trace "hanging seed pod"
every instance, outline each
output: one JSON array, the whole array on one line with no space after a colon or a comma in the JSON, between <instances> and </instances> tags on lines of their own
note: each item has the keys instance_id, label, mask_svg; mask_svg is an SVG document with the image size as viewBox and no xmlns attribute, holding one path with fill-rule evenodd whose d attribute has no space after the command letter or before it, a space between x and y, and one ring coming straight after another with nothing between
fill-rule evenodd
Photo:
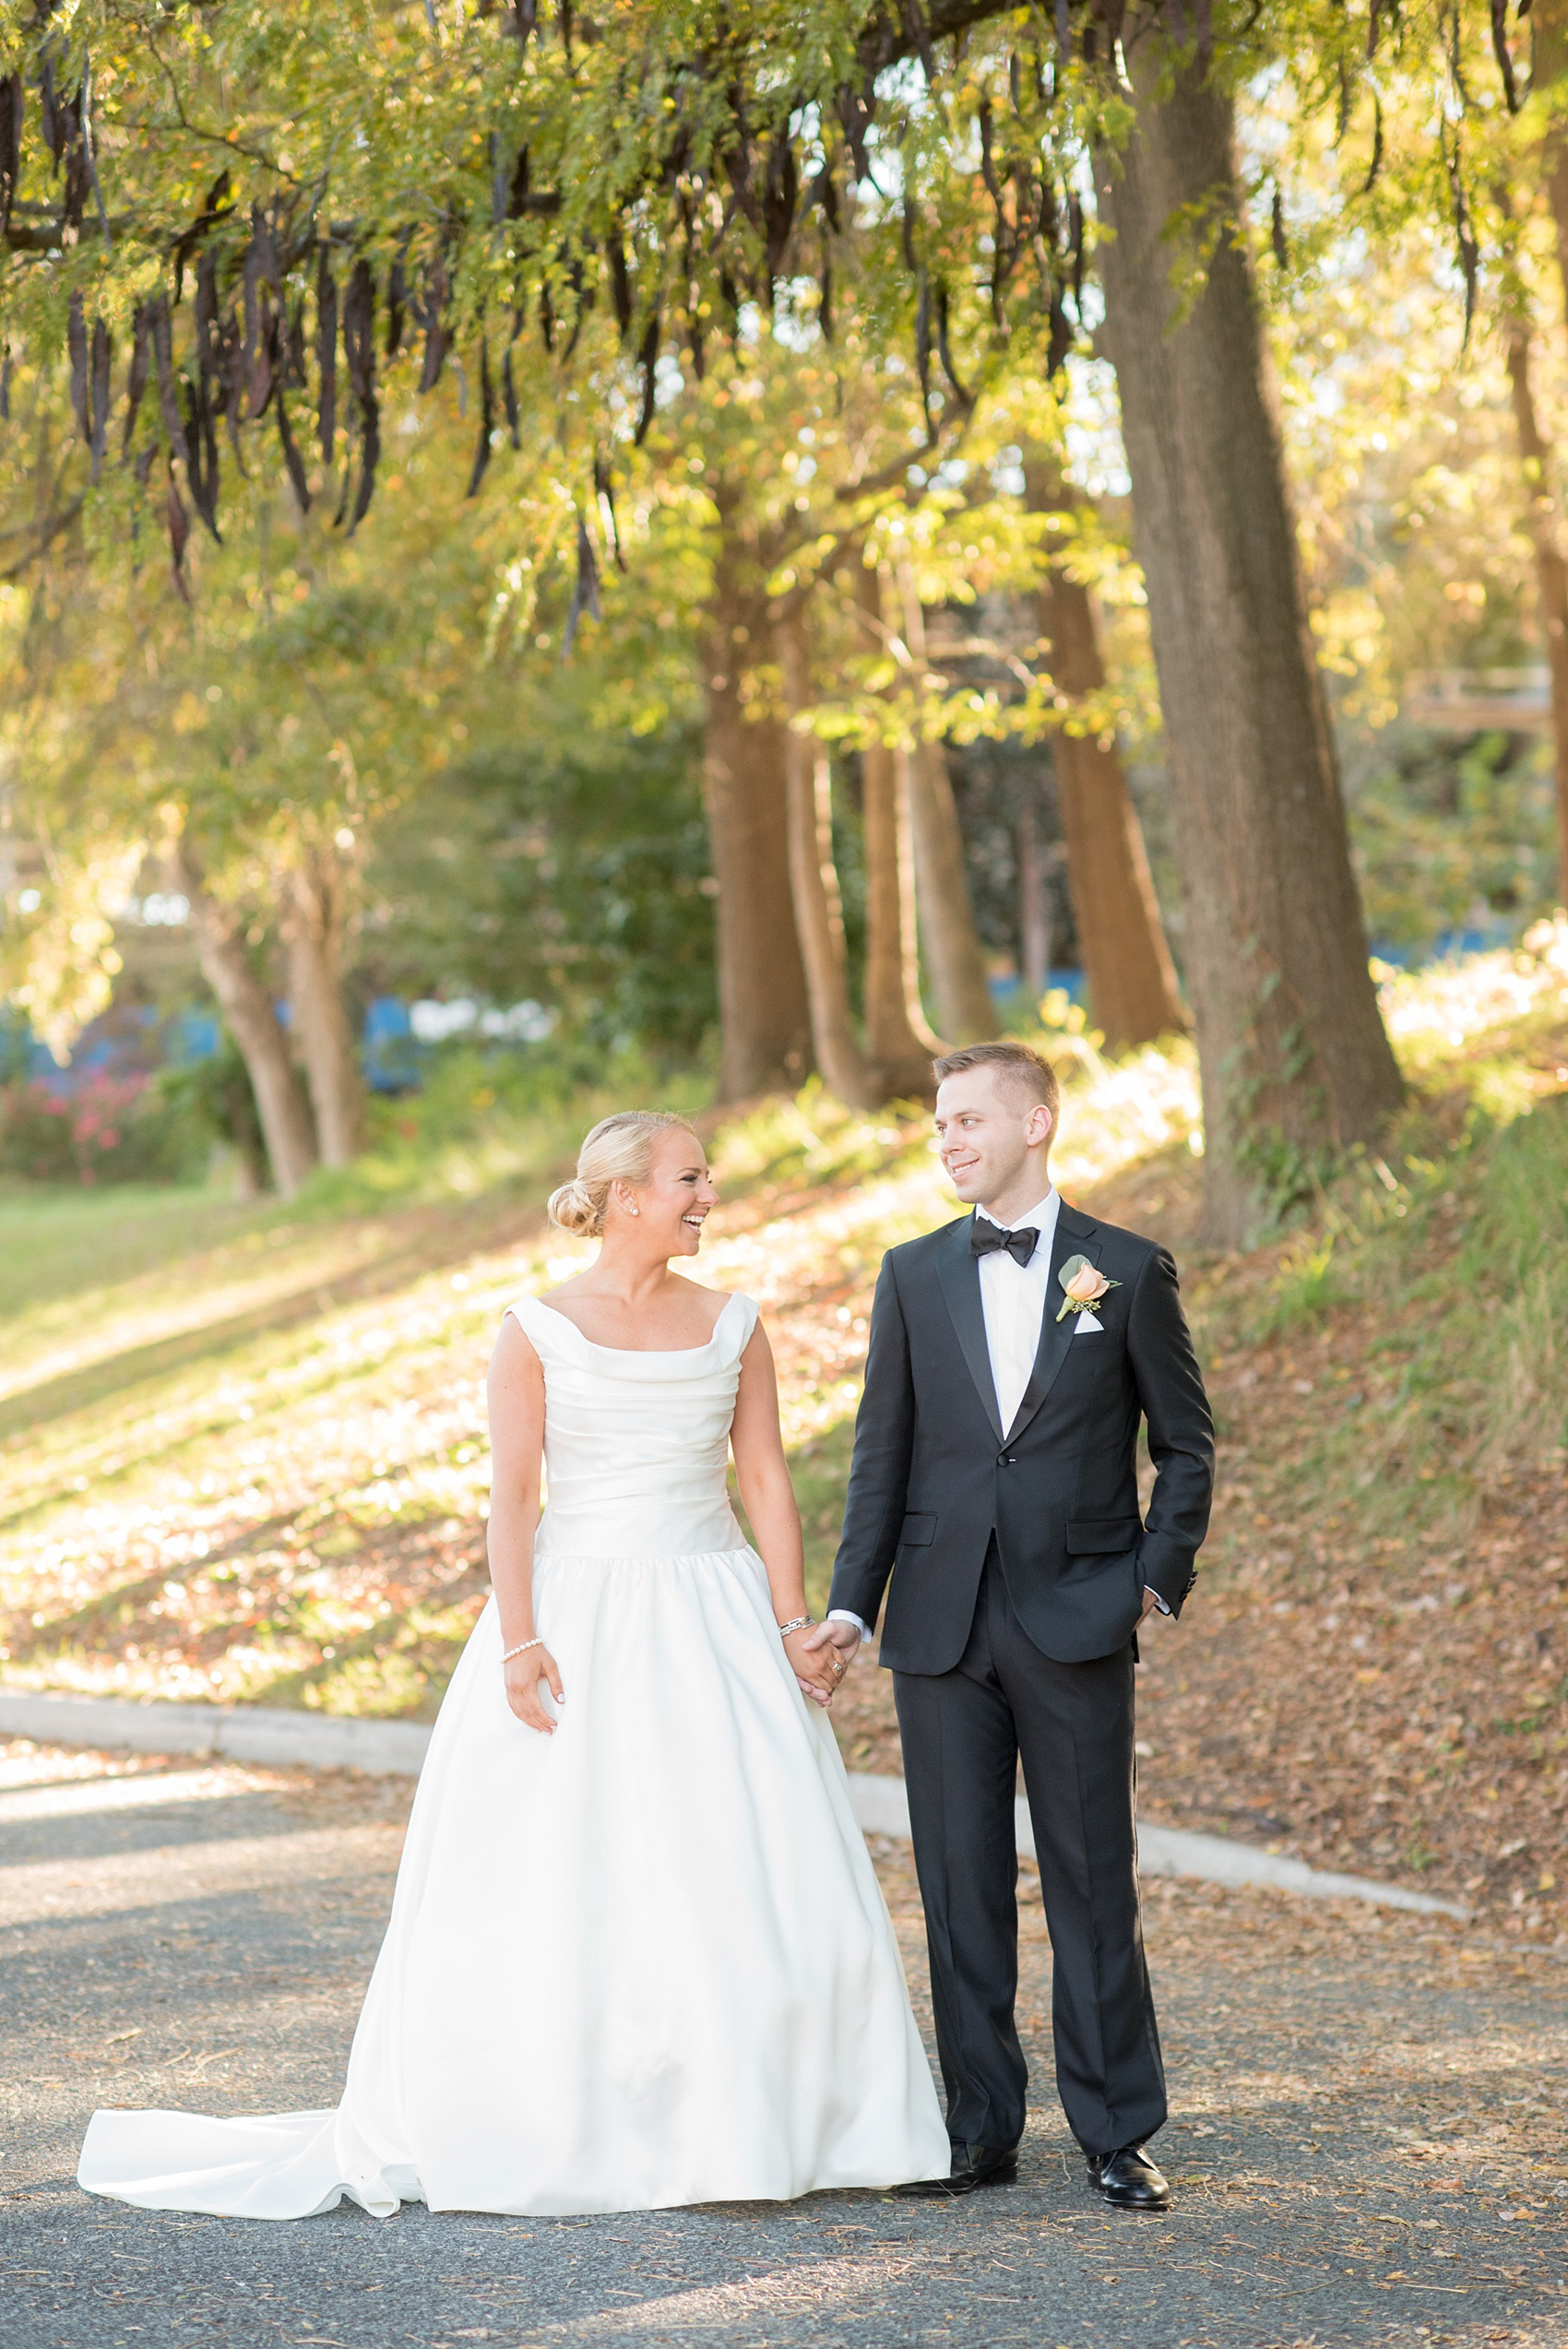
<instances>
[{"instance_id":1,"label":"hanging seed pod","mask_svg":"<svg viewBox=\"0 0 1568 2349\"><path fill-rule=\"evenodd\" d=\"M1370 194L1379 176L1384 160L1384 122L1380 98L1375 90L1372 94L1373 105L1373 141L1368 173L1360 192L1364 197Z\"/></svg>"},{"instance_id":2,"label":"hanging seed pod","mask_svg":"<svg viewBox=\"0 0 1568 2349\"><path fill-rule=\"evenodd\" d=\"M937 325L937 347L944 373L958 405L967 416L973 411L975 398L965 387L956 373L950 344L949 298L945 283L938 280L935 292L935 304Z\"/></svg>"},{"instance_id":3,"label":"hanging seed pod","mask_svg":"<svg viewBox=\"0 0 1568 2349\"><path fill-rule=\"evenodd\" d=\"M787 125L776 135L770 149L763 198L766 263L770 290L784 268L792 233L799 191L798 174L793 143Z\"/></svg>"},{"instance_id":4,"label":"hanging seed pod","mask_svg":"<svg viewBox=\"0 0 1568 2349\"><path fill-rule=\"evenodd\" d=\"M173 582L183 601L188 605L191 600L184 569L189 536L189 519L181 498L173 468L172 463L168 470L166 503L166 520L171 554Z\"/></svg>"},{"instance_id":5,"label":"hanging seed pod","mask_svg":"<svg viewBox=\"0 0 1568 2349\"><path fill-rule=\"evenodd\" d=\"M386 289L387 326L385 348L387 360L393 358L401 347L408 294L406 258L410 239L406 233L388 270Z\"/></svg>"},{"instance_id":6,"label":"hanging seed pod","mask_svg":"<svg viewBox=\"0 0 1568 2349\"><path fill-rule=\"evenodd\" d=\"M311 499L305 470L290 424L282 384L279 383L274 395L280 446L291 487L302 516L310 512Z\"/></svg>"},{"instance_id":7,"label":"hanging seed pod","mask_svg":"<svg viewBox=\"0 0 1568 2349\"><path fill-rule=\"evenodd\" d=\"M656 368L660 337L660 320L656 311L646 330L637 361L643 376L643 398L639 420L635 435L635 446L641 447L650 427L655 411L657 388Z\"/></svg>"},{"instance_id":8,"label":"hanging seed pod","mask_svg":"<svg viewBox=\"0 0 1568 2349\"><path fill-rule=\"evenodd\" d=\"M1045 370L1048 380L1054 378L1064 364L1073 344L1073 333L1061 296L1060 289L1052 280L1048 307L1049 336Z\"/></svg>"},{"instance_id":9,"label":"hanging seed pod","mask_svg":"<svg viewBox=\"0 0 1568 2349\"><path fill-rule=\"evenodd\" d=\"M196 510L216 543L222 543L217 519L218 477L218 453L212 416L201 379L185 385L185 436L189 458L187 475Z\"/></svg>"},{"instance_id":10,"label":"hanging seed pod","mask_svg":"<svg viewBox=\"0 0 1568 2349\"><path fill-rule=\"evenodd\" d=\"M271 369L268 356L269 325L264 289L265 257L255 235L245 254L242 279L244 312L243 362L245 416L253 421L264 411L271 390Z\"/></svg>"},{"instance_id":11,"label":"hanging seed pod","mask_svg":"<svg viewBox=\"0 0 1568 2349\"><path fill-rule=\"evenodd\" d=\"M477 495L491 458L491 438L494 426L494 403L487 336L481 333L480 357L481 411L479 435L466 496L469 500Z\"/></svg>"},{"instance_id":12,"label":"hanging seed pod","mask_svg":"<svg viewBox=\"0 0 1568 2349\"><path fill-rule=\"evenodd\" d=\"M623 342L629 337L635 313L633 286L624 246L618 235L612 235L607 242L607 256L615 316Z\"/></svg>"},{"instance_id":13,"label":"hanging seed pod","mask_svg":"<svg viewBox=\"0 0 1568 2349\"><path fill-rule=\"evenodd\" d=\"M12 205L19 180L25 111L25 85L19 73L0 78L0 239L4 239L8 229Z\"/></svg>"},{"instance_id":14,"label":"hanging seed pod","mask_svg":"<svg viewBox=\"0 0 1568 2349\"><path fill-rule=\"evenodd\" d=\"M94 486L100 483L107 441L107 433L112 393L113 342L109 329L101 318L95 319L92 330L89 365L90 389L90 477Z\"/></svg>"},{"instance_id":15,"label":"hanging seed pod","mask_svg":"<svg viewBox=\"0 0 1568 2349\"><path fill-rule=\"evenodd\" d=\"M0 346L0 422L9 422L11 418L10 389L12 368L12 357L8 345Z\"/></svg>"},{"instance_id":16,"label":"hanging seed pod","mask_svg":"<svg viewBox=\"0 0 1568 2349\"><path fill-rule=\"evenodd\" d=\"M926 433L929 441L932 435L930 369L931 351L930 309L930 292L927 273L922 264L917 271L917 298L914 330L916 366Z\"/></svg>"},{"instance_id":17,"label":"hanging seed pod","mask_svg":"<svg viewBox=\"0 0 1568 2349\"><path fill-rule=\"evenodd\" d=\"M336 424L336 374L339 323L337 288L330 266L329 249L325 242L319 246L316 282L316 352L318 384L319 446L324 462L330 467L334 460Z\"/></svg>"},{"instance_id":18,"label":"hanging seed pod","mask_svg":"<svg viewBox=\"0 0 1568 2349\"><path fill-rule=\"evenodd\" d=\"M79 291L71 294L67 321L67 345L70 397L79 433L84 442L90 443L91 435L88 384L88 340L82 298Z\"/></svg>"},{"instance_id":19,"label":"hanging seed pod","mask_svg":"<svg viewBox=\"0 0 1568 2349\"><path fill-rule=\"evenodd\" d=\"M579 514L577 535L577 575L564 634L562 656L563 662L570 655L581 616L586 609L597 622L601 616L599 569L591 539L585 520Z\"/></svg>"},{"instance_id":20,"label":"hanging seed pod","mask_svg":"<svg viewBox=\"0 0 1568 2349\"><path fill-rule=\"evenodd\" d=\"M443 256L437 251L425 271L425 297L422 317L425 334L425 348L419 389L425 395L435 388L450 346L450 338L444 320L450 288Z\"/></svg>"},{"instance_id":21,"label":"hanging seed pod","mask_svg":"<svg viewBox=\"0 0 1568 2349\"><path fill-rule=\"evenodd\" d=\"M1507 18L1507 0L1491 0L1490 15L1491 44L1502 79L1506 106L1510 114L1518 113L1521 102L1508 36Z\"/></svg>"},{"instance_id":22,"label":"hanging seed pod","mask_svg":"<svg viewBox=\"0 0 1568 2349\"><path fill-rule=\"evenodd\" d=\"M129 453L140 405L148 377L150 349L150 328L147 304L143 304L135 310L133 320L133 338L126 388L126 411L122 447L122 457Z\"/></svg>"},{"instance_id":23,"label":"hanging seed pod","mask_svg":"<svg viewBox=\"0 0 1568 2349\"><path fill-rule=\"evenodd\" d=\"M195 304L195 346L198 371L204 381L211 380L216 371L216 346L219 309L216 253L209 247L202 255L197 267Z\"/></svg>"},{"instance_id":24,"label":"hanging seed pod","mask_svg":"<svg viewBox=\"0 0 1568 2349\"><path fill-rule=\"evenodd\" d=\"M231 452L242 479L249 479L244 459L242 425L245 402L243 328L238 312L232 306L219 320L213 342L213 354L216 387L213 402L215 411L224 416Z\"/></svg>"},{"instance_id":25,"label":"hanging seed pod","mask_svg":"<svg viewBox=\"0 0 1568 2349\"><path fill-rule=\"evenodd\" d=\"M511 343L515 343L521 329L522 315L520 310L514 310L510 342L503 356L501 374L504 409L511 446L514 450L520 449L520 416L512 364Z\"/></svg>"},{"instance_id":26,"label":"hanging seed pod","mask_svg":"<svg viewBox=\"0 0 1568 2349\"><path fill-rule=\"evenodd\" d=\"M594 468L594 487L605 521L607 534L617 569L624 576L628 567L620 535L614 497L612 471L609 460L600 453L596 455Z\"/></svg>"},{"instance_id":27,"label":"hanging seed pod","mask_svg":"<svg viewBox=\"0 0 1568 2349\"><path fill-rule=\"evenodd\" d=\"M343 305L343 343L350 385L358 408L361 437L361 471L349 526L349 535L354 534L373 498L380 450L378 402L374 380L374 322L375 283L370 262L362 256L354 263Z\"/></svg>"},{"instance_id":28,"label":"hanging seed pod","mask_svg":"<svg viewBox=\"0 0 1568 2349\"><path fill-rule=\"evenodd\" d=\"M61 107L55 88L53 56L46 52L42 64L39 85L42 135L57 172L65 152L68 133L67 119Z\"/></svg>"},{"instance_id":29,"label":"hanging seed pod","mask_svg":"<svg viewBox=\"0 0 1568 2349\"><path fill-rule=\"evenodd\" d=\"M867 148L867 138L876 106L875 76L869 72L860 90L840 89L837 99L837 110L840 123L851 159L857 182L864 182L872 176Z\"/></svg>"},{"instance_id":30,"label":"hanging seed pod","mask_svg":"<svg viewBox=\"0 0 1568 2349\"><path fill-rule=\"evenodd\" d=\"M189 455L180 410L172 353L172 330L168 296L160 293L148 306L151 340L163 426L171 455L184 461L189 471Z\"/></svg>"}]
</instances>

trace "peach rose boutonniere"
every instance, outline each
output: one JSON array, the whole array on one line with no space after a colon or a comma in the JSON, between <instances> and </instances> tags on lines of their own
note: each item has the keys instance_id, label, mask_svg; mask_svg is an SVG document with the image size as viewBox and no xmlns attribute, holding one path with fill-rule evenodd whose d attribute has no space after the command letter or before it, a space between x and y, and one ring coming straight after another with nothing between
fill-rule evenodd
<instances>
[{"instance_id":1,"label":"peach rose boutonniere","mask_svg":"<svg viewBox=\"0 0 1568 2349\"><path fill-rule=\"evenodd\" d=\"M1058 1323L1069 1315L1092 1309L1114 1288L1123 1284L1109 1279L1081 1255L1074 1255L1061 1268L1057 1276L1065 1294L1056 1318Z\"/></svg>"}]
</instances>

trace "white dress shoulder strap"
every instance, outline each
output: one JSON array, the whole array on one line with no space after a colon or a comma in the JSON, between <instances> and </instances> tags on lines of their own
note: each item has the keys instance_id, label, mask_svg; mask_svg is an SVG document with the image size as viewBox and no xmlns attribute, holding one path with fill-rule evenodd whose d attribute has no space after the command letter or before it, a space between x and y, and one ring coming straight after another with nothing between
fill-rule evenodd
<instances>
[{"instance_id":1,"label":"white dress shoulder strap","mask_svg":"<svg viewBox=\"0 0 1568 2349\"><path fill-rule=\"evenodd\" d=\"M511 1315L536 1347L548 1347L552 1341L559 1342L562 1327L575 1335L581 1336L567 1318L546 1306L535 1295L527 1294L507 1305L503 1316Z\"/></svg>"},{"instance_id":2,"label":"white dress shoulder strap","mask_svg":"<svg viewBox=\"0 0 1568 2349\"><path fill-rule=\"evenodd\" d=\"M714 1337L725 1336L731 1359L738 1359L749 1342L760 1317L759 1308L754 1300L742 1293L732 1293L715 1325Z\"/></svg>"}]
</instances>

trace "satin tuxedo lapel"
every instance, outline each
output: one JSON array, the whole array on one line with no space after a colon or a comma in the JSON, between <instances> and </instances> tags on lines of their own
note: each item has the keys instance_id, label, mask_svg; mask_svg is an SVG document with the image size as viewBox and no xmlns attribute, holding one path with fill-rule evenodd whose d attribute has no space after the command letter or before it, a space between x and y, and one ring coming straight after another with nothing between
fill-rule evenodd
<instances>
[{"instance_id":1,"label":"satin tuxedo lapel","mask_svg":"<svg viewBox=\"0 0 1568 2349\"><path fill-rule=\"evenodd\" d=\"M944 1297L975 1386L999 1442L1004 1435L988 1348L978 1263L970 1246L970 1218L954 1225L941 1246L937 1269Z\"/></svg>"},{"instance_id":2,"label":"satin tuxedo lapel","mask_svg":"<svg viewBox=\"0 0 1568 2349\"><path fill-rule=\"evenodd\" d=\"M1019 1437L1043 1404L1068 1355L1075 1336L1075 1316L1056 1319L1063 1297L1057 1275L1070 1255L1083 1254L1099 1268L1099 1252L1094 1243L1097 1225L1062 1202L1058 1210L1041 1334L1032 1372L1011 1427L1004 1433L1008 1442Z\"/></svg>"}]
</instances>

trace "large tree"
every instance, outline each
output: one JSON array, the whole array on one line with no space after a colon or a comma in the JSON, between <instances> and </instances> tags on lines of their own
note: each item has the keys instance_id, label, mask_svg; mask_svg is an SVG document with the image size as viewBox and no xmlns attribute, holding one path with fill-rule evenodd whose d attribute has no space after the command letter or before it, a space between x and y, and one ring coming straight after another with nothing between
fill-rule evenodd
<instances>
[{"instance_id":1,"label":"large tree","mask_svg":"<svg viewBox=\"0 0 1568 2349\"><path fill-rule=\"evenodd\" d=\"M1378 1010L1350 860L1331 729L1310 630L1269 364L1241 207L1232 105L1226 92L1170 49L1146 18L1130 52L1138 120L1123 148L1099 149L1096 189L1107 235L1099 257L1106 305L1104 344L1115 370L1160 690L1175 843L1186 905L1185 951L1202 1065L1206 1146L1206 1226L1211 1238L1239 1242L1253 1229L1261 1195L1310 1183L1317 1162L1352 1143L1371 1141L1400 1099L1400 1079Z\"/></svg>"},{"instance_id":2,"label":"large tree","mask_svg":"<svg viewBox=\"0 0 1568 2349\"><path fill-rule=\"evenodd\" d=\"M1102 269L1160 673L1189 912L1191 974L1209 1100L1209 1227L1238 1236L1262 1191L1375 1127L1398 1092L1367 978L1326 723L1311 653L1231 146L1227 77L1265 61L1270 19L1236 29L1211 75L1177 18L1101 4L1042 18L966 0L910 10L624 0L606 24L517 9L378 11L363 0L170 23L150 0L141 18L96 0L60 31L13 9L21 168L0 157L11 250L51 259L30 276L22 337L65 352L92 469L110 461L116 356L150 392L131 435L135 468L181 562L191 511L217 527L217 419L267 423L291 473L290 404L310 399L325 438L340 384L357 459L341 505L346 527L366 508L382 459L382 350L413 331L427 388L459 350L479 407L475 483L525 370L564 417L556 495L574 512L582 602L594 600L594 527L606 480L717 343L742 339L814 277L814 316L826 338L835 288L859 269L883 347L900 350L916 415L899 447L856 484L849 521L949 459L996 358L1028 334L1052 373L1078 330L1069 312L1085 268L1077 159L1093 144L1108 226ZM914 829L942 803L934 758L914 777ZM1190 522L1203 543L1189 578L1171 538Z\"/></svg>"}]
</instances>

